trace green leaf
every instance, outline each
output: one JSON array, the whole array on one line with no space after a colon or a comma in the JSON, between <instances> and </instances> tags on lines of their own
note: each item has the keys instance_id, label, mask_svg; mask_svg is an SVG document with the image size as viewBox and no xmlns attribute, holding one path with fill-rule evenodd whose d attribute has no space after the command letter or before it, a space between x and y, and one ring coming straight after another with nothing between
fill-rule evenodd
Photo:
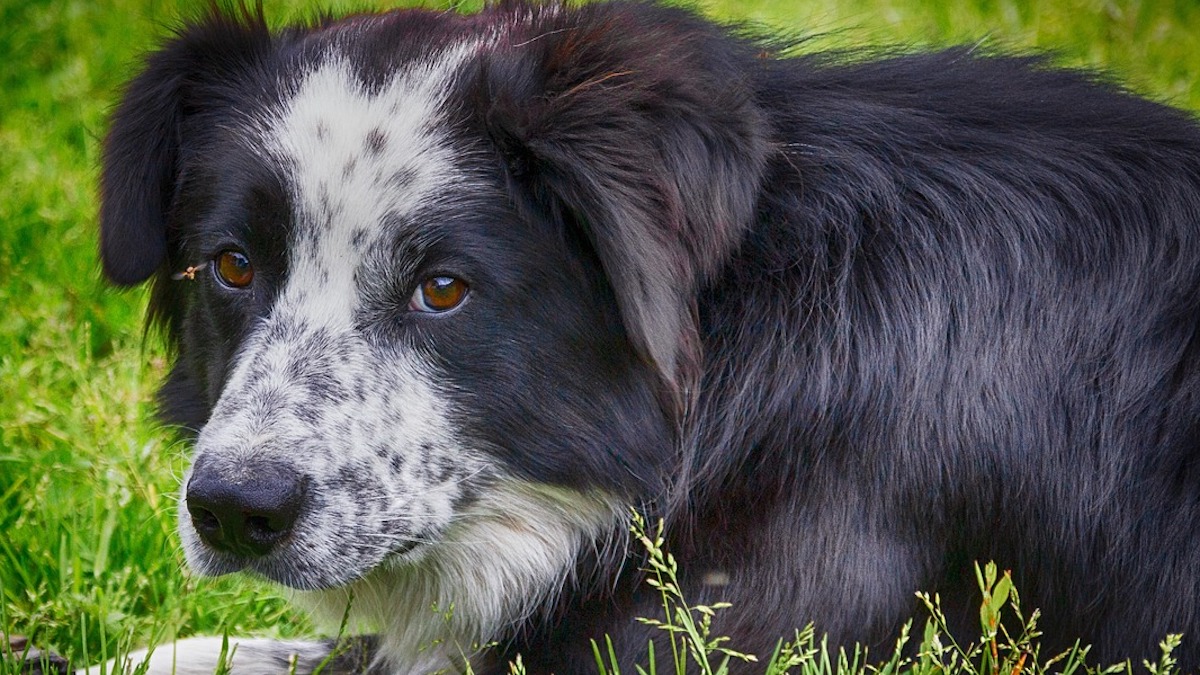
<instances>
[{"instance_id":1,"label":"green leaf","mask_svg":"<svg viewBox=\"0 0 1200 675\"><path fill-rule=\"evenodd\" d=\"M993 589L989 604L991 610L994 615L998 616L1003 606L1008 602L1009 596L1012 586L1011 574L1006 572L998 581Z\"/></svg>"}]
</instances>

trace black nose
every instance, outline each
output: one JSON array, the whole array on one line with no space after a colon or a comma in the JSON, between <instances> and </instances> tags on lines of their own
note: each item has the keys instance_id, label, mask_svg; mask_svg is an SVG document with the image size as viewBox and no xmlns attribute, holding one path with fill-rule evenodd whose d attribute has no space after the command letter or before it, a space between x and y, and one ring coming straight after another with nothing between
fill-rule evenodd
<instances>
[{"instance_id":1,"label":"black nose","mask_svg":"<svg viewBox=\"0 0 1200 675\"><path fill-rule=\"evenodd\" d=\"M289 467L275 463L259 462L239 465L226 471L198 463L194 468L186 490L187 507L196 530L206 544L217 550L245 556L263 556L288 537L304 505L305 481Z\"/></svg>"}]
</instances>

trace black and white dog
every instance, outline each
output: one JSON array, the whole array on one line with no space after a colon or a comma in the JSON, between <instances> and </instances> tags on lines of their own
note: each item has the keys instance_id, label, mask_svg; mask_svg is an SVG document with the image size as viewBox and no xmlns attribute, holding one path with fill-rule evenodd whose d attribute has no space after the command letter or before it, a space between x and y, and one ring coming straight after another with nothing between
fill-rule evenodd
<instances>
[{"instance_id":1,"label":"black and white dog","mask_svg":"<svg viewBox=\"0 0 1200 675\"><path fill-rule=\"evenodd\" d=\"M121 286L152 280L151 320L164 327L178 357L160 398L165 419L195 432L195 460L184 481L179 528L190 565L204 575L248 571L297 590L300 601L338 619L352 595L351 624L370 635L332 663L333 670L405 674L463 667L496 674L519 652L531 673L595 673L589 640L609 635L630 672L662 632L633 620L661 612L626 534L631 507L666 522L666 547L679 559L685 594L695 602L730 601L714 629L760 657L809 620L836 640L886 647L917 608L914 590L938 591L967 631L978 625L973 560L994 560L1013 571L1027 606L1041 606L1048 650L1082 637L1098 660L1149 656L1167 632L1183 632L1182 666L1200 668L1200 132L1188 114L1136 98L1090 74L1053 69L1039 58L988 57L961 50L873 59L792 56L680 9L626 1L574 7L503 2L474 16L405 9L271 32L255 12L221 11L178 32L129 86L104 145L101 224L104 271ZM236 647L233 673L301 672L326 658L328 645L246 640ZM153 671L203 672L214 665L220 641L195 640L157 649Z\"/></svg>"}]
</instances>

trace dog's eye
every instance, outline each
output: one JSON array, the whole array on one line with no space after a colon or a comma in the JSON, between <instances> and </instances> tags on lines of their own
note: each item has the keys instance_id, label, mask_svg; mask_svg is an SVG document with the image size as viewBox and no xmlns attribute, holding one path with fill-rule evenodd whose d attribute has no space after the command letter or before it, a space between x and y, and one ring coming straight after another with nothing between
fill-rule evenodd
<instances>
[{"instance_id":1,"label":"dog's eye","mask_svg":"<svg viewBox=\"0 0 1200 675\"><path fill-rule=\"evenodd\" d=\"M409 308L414 311L434 313L446 312L455 308L461 304L465 298L468 290L468 285L460 279L448 276L434 276L425 280L416 288L410 301Z\"/></svg>"},{"instance_id":2,"label":"dog's eye","mask_svg":"<svg viewBox=\"0 0 1200 675\"><path fill-rule=\"evenodd\" d=\"M214 268L219 279L226 285L233 288L243 288L249 285L254 277L254 269L249 259L245 254L235 250L224 250L216 258Z\"/></svg>"}]
</instances>

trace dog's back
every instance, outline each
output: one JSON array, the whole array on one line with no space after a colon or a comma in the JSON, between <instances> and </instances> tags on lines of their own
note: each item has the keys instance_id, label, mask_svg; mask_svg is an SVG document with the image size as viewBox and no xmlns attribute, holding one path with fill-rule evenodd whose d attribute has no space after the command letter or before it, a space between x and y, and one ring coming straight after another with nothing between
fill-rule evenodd
<instances>
[{"instance_id":1,"label":"dog's back","mask_svg":"<svg viewBox=\"0 0 1200 675\"><path fill-rule=\"evenodd\" d=\"M1013 571L1027 606L1042 607L1047 646L1065 646L1081 635L1100 659L1153 654L1165 633L1196 630L1200 554L1197 535L1197 304L1200 298L1200 136L1188 116L1098 85L1085 74L1054 71L1037 59L982 59L956 51L848 66L773 74L763 91L790 94L772 115L782 146L766 176L757 227L700 305L708 358L691 500L708 506L698 532L742 514L731 530L766 550L748 578L769 579L787 605L838 636L883 643L915 608L911 591L930 588L961 610L961 635L977 630L975 560L994 560ZM729 509L732 484L752 508ZM751 621L756 607L750 590L740 603ZM1183 648L1186 664L1197 658L1194 644Z\"/></svg>"}]
</instances>

